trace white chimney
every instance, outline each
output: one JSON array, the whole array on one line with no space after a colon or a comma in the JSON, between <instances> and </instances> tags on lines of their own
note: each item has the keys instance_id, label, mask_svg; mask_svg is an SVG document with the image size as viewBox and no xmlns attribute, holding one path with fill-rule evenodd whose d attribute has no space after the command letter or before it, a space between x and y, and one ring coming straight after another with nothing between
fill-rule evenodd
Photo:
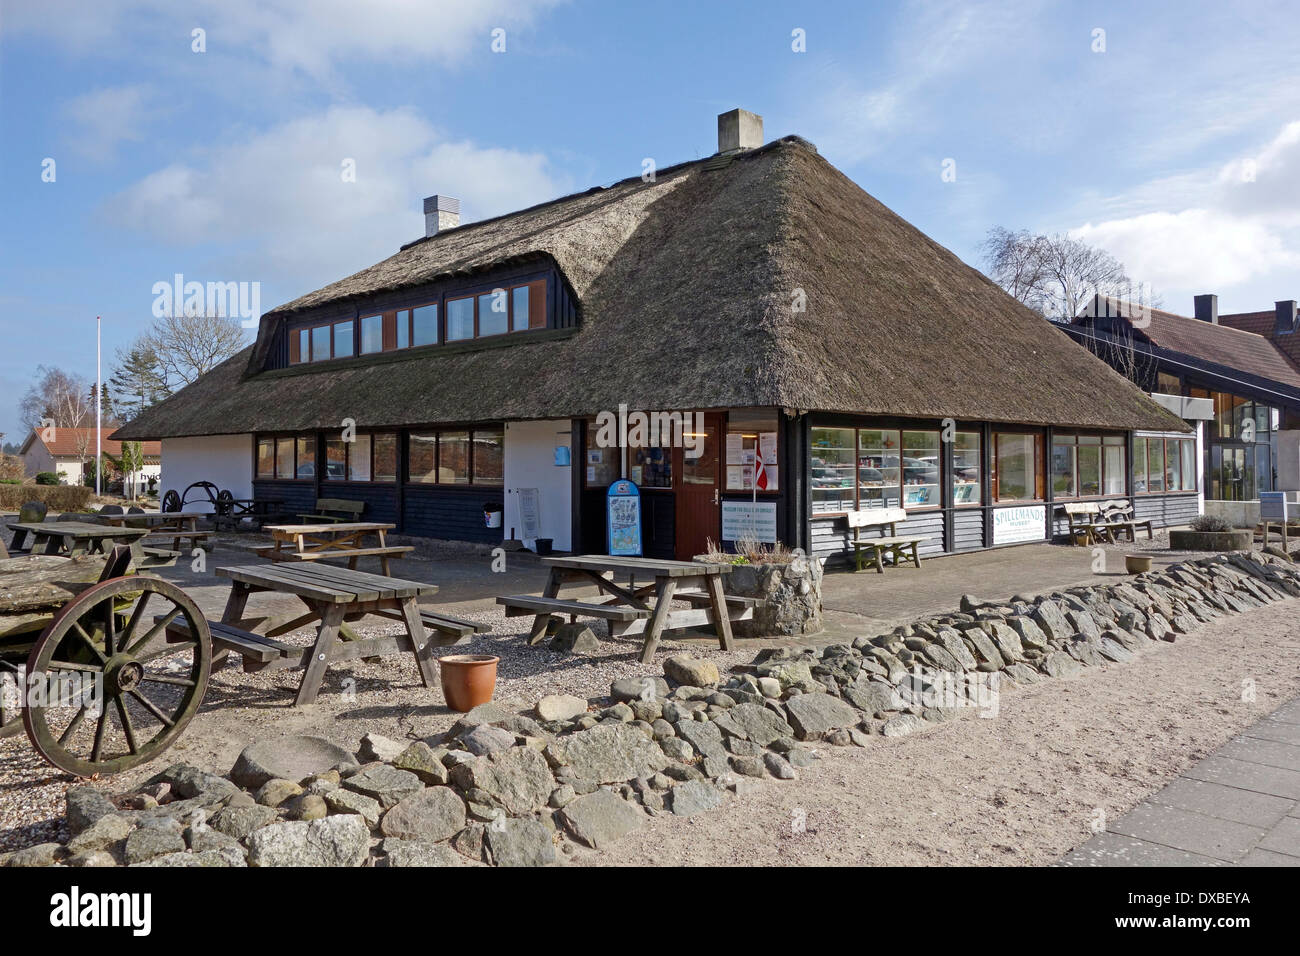
<instances>
[{"instance_id":1,"label":"white chimney","mask_svg":"<svg viewBox=\"0 0 1300 956\"><path fill-rule=\"evenodd\" d=\"M728 112L718 115L718 154L725 154L758 147L763 144L763 120L761 116L742 109L734 109Z\"/></svg>"},{"instance_id":2,"label":"white chimney","mask_svg":"<svg viewBox=\"0 0 1300 956\"><path fill-rule=\"evenodd\" d=\"M431 237L442 231L460 226L460 200L451 197L438 195L434 195L424 199L425 227L425 237Z\"/></svg>"}]
</instances>

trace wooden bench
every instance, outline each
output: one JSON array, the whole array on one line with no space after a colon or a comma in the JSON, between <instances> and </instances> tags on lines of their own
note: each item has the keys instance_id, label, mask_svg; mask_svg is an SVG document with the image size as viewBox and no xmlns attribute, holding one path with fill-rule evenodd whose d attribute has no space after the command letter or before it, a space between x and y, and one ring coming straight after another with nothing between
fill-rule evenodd
<instances>
[{"instance_id":1,"label":"wooden bench","mask_svg":"<svg viewBox=\"0 0 1300 956\"><path fill-rule=\"evenodd\" d=\"M165 531L152 533L145 542L156 546L170 538L172 542L171 549L179 553L182 540L188 540L192 549L200 546L200 542L206 542L214 533L207 531ZM205 548L206 551L212 548Z\"/></svg>"},{"instance_id":2,"label":"wooden bench","mask_svg":"<svg viewBox=\"0 0 1300 956\"><path fill-rule=\"evenodd\" d=\"M1153 537L1153 528L1151 519L1136 519L1133 505L1129 500L1119 499L1104 502L1101 507L1102 523L1111 532L1113 541L1113 531L1126 531L1131 542L1136 542L1136 533L1139 528L1144 528L1150 541Z\"/></svg>"},{"instance_id":3,"label":"wooden bench","mask_svg":"<svg viewBox=\"0 0 1300 956\"><path fill-rule=\"evenodd\" d=\"M232 652L241 656L244 671L250 673L280 666L298 666L305 653L309 654L312 649L282 642L218 621L207 620L211 635L214 666L223 661ZM177 618L166 625L166 639L170 644L190 640L190 630L184 618Z\"/></svg>"},{"instance_id":4,"label":"wooden bench","mask_svg":"<svg viewBox=\"0 0 1300 956\"><path fill-rule=\"evenodd\" d=\"M1082 546L1095 544L1100 537L1105 538L1108 534L1099 519L1100 505L1096 502L1069 502L1062 505L1062 509L1068 522L1068 535L1072 544Z\"/></svg>"},{"instance_id":5,"label":"wooden bench","mask_svg":"<svg viewBox=\"0 0 1300 956\"><path fill-rule=\"evenodd\" d=\"M924 535L898 535L896 525L907 520L907 512L901 508L883 508L847 512L848 527L853 531L852 546L854 550L855 572L863 569L866 552L870 552L878 573L884 573L884 555L891 555L893 566L897 566L909 558L919 570L920 564L918 549L919 543L929 539ZM883 534L879 537L862 539L861 534L862 528L879 528Z\"/></svg>"},{"instance_id":6,"label":"wooden bench","mask_svg":"<svg viewBox=\"0 0 1300 956\"><path fill-rule=\"evenodd\" d=\"M510 617L541 614L566 614L571 617L584 616L600 618L613 622L628 623L649 617L650 612L645 609L529 595L498 596L497 603L506 607L505 616Z\"/></svg>"},{"instance_id":7,"label":"wooden bench","mask_svg":"<svg viewBox=\"0 0 1300 956\"><path fill-rule=\"evenodd\" d=\"M326 522L353 522L359 519L365 507L365 502L344 499L322 498L316 501L314 514L297 514L296 517L303 519L303 523Z\"/></svg>"}]
</instances>

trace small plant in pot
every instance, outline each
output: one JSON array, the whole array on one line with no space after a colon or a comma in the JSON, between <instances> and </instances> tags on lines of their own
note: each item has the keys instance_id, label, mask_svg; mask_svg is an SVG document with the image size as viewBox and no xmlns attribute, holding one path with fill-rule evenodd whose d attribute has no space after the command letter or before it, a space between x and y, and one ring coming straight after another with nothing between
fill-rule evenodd
<instances>
[{"instance_id":1,"label":"small plant in pot","mask_svg":"<svg viewBox=\"0 0 1300 956\"><path fill-rule=\"evenodd\" d=\"M1250 549L1253 544L1253 532L1249 529L1235 529L1230 522L1218 515L1200 515L1191 521L1188 530L1171 530L1170 535L1170 550L1201 551L1219 552Z\"/></svg>"}]
</instances>

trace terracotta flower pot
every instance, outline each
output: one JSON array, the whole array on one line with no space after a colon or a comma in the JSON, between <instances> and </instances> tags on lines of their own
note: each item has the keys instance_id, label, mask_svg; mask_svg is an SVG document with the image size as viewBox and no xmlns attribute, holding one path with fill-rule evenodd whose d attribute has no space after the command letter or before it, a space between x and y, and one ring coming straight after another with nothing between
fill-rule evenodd
<instances>
[{"instance_id":1,"label":"terracotta flower pot","mask_svg":"<svg viewBox=\"0 0 1300 956\"><path fill-rule=\"evenodd\" d=\"M439 659L440 678L445 700L450 708L459 712L467 712L476 706L491 701L494 693L499 658L491 655L449 655Z\"/></svg>"},{"instance_id":2,"label":"terracotta flower pot","mask_svg":"<svg viewBox=\"0 0 1300 956\"><path fill-rule=\"evenodd\" d=\"M1137 554L1135 555L1125 555L1125 561L1126 569L1129 574L1137 574L1150 571L1152 567L1152 556Z\"/></svg>"}]
</instances>

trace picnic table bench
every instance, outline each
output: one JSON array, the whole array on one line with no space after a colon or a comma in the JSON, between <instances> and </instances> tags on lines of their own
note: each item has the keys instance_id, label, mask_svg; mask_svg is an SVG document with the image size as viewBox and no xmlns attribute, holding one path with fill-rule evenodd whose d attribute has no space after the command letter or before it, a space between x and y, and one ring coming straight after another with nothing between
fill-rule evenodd
<instances>
[{"instance_id":1,"label":"picnic table bench","mask_svg":"<svg viewBox=\"0 0 1300 956\"><path fill-rule=\"evenodd\" d=\"M507 617L531 615L535 616L528 640L531 645L542 640L555 616L594 617L608 621L611 637L645 635L641 661L650 662L664 632L691 627L712 626L716 631L721 649L733 650L732 621L751 619L758 600L725 596L721 576L732 571L732 565L598 555L543 557L551 572L542 595L498 596ZM559 598L559 591L566 582L597 586L603 598L591 602ZM671 609L675 599L695 606L687 609ZM615 581L619 575L629 578L627 586ZM637 587L636 578L650 579L650 583Z\"/></svg>"},{"instance_id":2,"label":"picnic table bench","mask_svg":"<svg viewBox=\"0 0 1300 956\"><path fill-rule=\"evenodd\" d=\"M331 559L346 559L348 568L355 570L358 557L378 557L383 575L390 575L390 558L414 551L413 546L391 546L386 543L386 532L395 528L395 524L372 522L341 522L329 524L267 525L263 530L269 532L273 540L271 544L253 547L254 552L273 561L289 561L310 562ZM377 545L370 545L367 540L372 535L377 539Z\"/></svg>"},{"instance_id":3,"label":"picnic table bench","mask_svg":"<svg viewBox=\"0 0 1300 956\"><path fill-rule=\"evenodd\" d=\"M853 533L853 540L855 571L861 571L869 553L878 573L884 573L884 557L888 554L894 567L910 559L919 570L920 564L918 549L920 543L928 539L927 535L898 535L896 525L907 520L907 512L901 508L882 508L847 512L847 524ZM882 536L862 539L861 531L865 528L880 528Z\"/></svg>"},{"instance_id":4,"label":"picnic table bench","mask_svg":"<svg viewBox=\"0 0 1300 956\"><path fill-rule=\"evenodd\" d=\"M100 520L114 527L143 527L147 529L149 538L172 539L171 550L179 552L181 540L188 540L191 548L198 547L212 536L212 532L198 530L198 520L208 516L201 512L140 512L135 513L113 514L100 514Z\"/></svg>"},{"instance_id":5,"label":"picnic table bench","mask_svg":"<svg viewBox=\"0 0 1300 956\"><path fill-rule=\"evenodd\" d=\"M407 651L414 656L424 688L433 686L437 678L432 649L450 642L437 633L429 635L417 599L437 592L437 586L326 565L260 565L218 567L216 575L232 580L232 588L220 621L211 623L214 668L224 662L231 653L240 653L245 671L300 669L304 674L293 705L298 706L314 702L329 666L343 660L378 657ZM260 635L245 625L249 596L262 591L294 595L307 607L307 613ZM406 626L405 634L346 640L345 625L370 613L401 620ZM319 624L314 644L306 647L275 640L277 635L313 622ZM188 628L182 621L168 623L168 640L189 641Z\"/></svg>"},{"instance_id":6,"label":"picnic table bench","mask_svg":"<svg viewBox=\"0 0 1300 956\"><path fill-rule=\"evenodd\" d=\"M365 508L365 502L345 499L321 498L316 500L315 511L310 514L299 514L295 516L307 521L322 522L357 522Z\"/></svg>"},{"instance_id":7,"label":"picnic table bench","mask_svg":"<svg viewBox=\"0 0 1300 956\"><path fill-rule=\"evenodd\" d=\"M1079 502L1067 502L1061 506L1068 522L1068 536L1074 545L1089 546L1100 542L1117 543L1117 533L1126 533L1130 542L1135 542L1138 528L1145 528L1149 540L1153 535L1152 522L1147 519L1139 520L1135 518L1133 505L1123 498L1101 501Z\"/></svg>"}]
</instances>

